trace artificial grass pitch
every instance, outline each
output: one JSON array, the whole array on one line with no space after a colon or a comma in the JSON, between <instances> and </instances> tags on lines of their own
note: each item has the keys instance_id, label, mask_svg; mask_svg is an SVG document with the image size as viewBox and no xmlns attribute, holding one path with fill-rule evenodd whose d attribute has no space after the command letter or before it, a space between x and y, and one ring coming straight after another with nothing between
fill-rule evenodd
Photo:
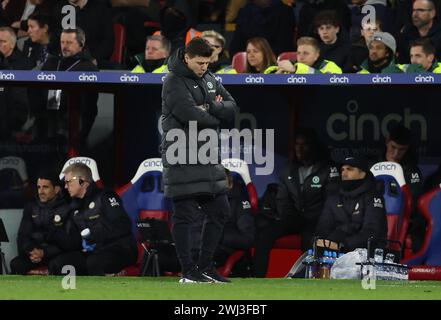
<instances>
[{"instance_id":1,"label":"artificial grass pitch","mask_svg":"<svg viewBox=\"0 0 441 320\"><path fill-rule=\"evenodd\" d=\"M361 281L351 280L274 279L232 278L232 284L213 284L209 283L197 284L178 284L178 278L170 277L76 277L76 289L66 290L62 288L62 277L48 276L0 276L0 299L34 299L53 300L76 299L80 300L103 299L170 300L284 300L309 299L330 299L337 300L366 299L370 300L395 299L408 299L412 300L427 299L441 299L441 282L415 281L402 282L388 281L376 281L376 290L364 290L361 285Z\"/></svg>"}]
</instances>

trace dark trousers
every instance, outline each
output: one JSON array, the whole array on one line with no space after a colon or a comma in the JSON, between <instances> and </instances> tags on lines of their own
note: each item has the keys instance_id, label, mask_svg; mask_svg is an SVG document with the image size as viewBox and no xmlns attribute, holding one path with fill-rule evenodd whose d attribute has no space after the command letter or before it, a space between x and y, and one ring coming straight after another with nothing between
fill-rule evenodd
<instances>
[{"instance_id":1,"label":"dark trousers","mask_svg":"<svg viewBox=\"0 0 441 320\"><path fill-rule=\"evenodd\" d=\"M30 270L44 265L48 265L49 273L53 275L62 275L63 267L69 265L74 267L77 275L100 275L111 274L120 272L123 268L136 263L136 256L128 250L122 247L115 246L110 248L96 250L90 253L86 253L79 251L64 253L45 261L41 264L35 264L30 261L29 258L20 256L11 261L11 265L12 273L17 274L26 274Z\"/></svg>"},{"instance_id":2,"label":"dark trousers","mask_svg":"<svg viewBox=\"0 0 441 320\"><path fill-rule=\"evenodd\" d=\"M173 200L173 228L172 232L178 257L184 274L195 266L195 262L192 258L192 226L199 217L202 211L205 216L201 236L201 241L199 253L199 257L197 263L202 269L212 264L214 253L222 235L224 225L229 215L230 207L226 193L214 196L201 196L179 200Z\"/></svg>"},{"instance_id":3,"label":"dark trousers","mask_svg":"<svg viewBox=\"0 0 441 320\"><path fill-rule=\"evenodd\" d=\"M301 217L291 217L286 220L274 220L270 223L266 225L257 232L255 247L255 251L253 259L253 272L255 277L265 277L268 269L270 253L275 241L282 236L300 233L302 238L302 249L306 250L311 247L313 237L316 225L316 223L306 223Z\"/></svg>"},{"instance_id":4,"label":"dark trousers","mask_svg":"<svg viewBox=\"0 0 441 320\"><path fill-rule=\"evenodd\" d=\"M20 255L11 260L10 264L11 272L12 274L21 275L26 275L30 270L45 266L47 265L47 261L43 260L43 261L39 263L32 263L28 256Z\"/></svg>"}]
</instances>

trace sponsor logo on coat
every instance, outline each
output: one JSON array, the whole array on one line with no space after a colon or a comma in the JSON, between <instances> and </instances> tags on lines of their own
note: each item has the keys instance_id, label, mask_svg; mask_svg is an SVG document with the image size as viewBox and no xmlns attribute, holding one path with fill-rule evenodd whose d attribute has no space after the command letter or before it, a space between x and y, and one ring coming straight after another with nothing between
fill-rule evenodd
<instances>
[{"instance_id":1,"label":"sponsor logo on coat","mask_svg":"<svg viewBox=\"0 0 441 320\"><path fill-rule=\"evenodd\" d=\"M381 208L383 208L384 207L382 201L382 199L380 198L375 198L374 196L374 204L373 202L374 207Z\"/></svg>"}]
</instances>

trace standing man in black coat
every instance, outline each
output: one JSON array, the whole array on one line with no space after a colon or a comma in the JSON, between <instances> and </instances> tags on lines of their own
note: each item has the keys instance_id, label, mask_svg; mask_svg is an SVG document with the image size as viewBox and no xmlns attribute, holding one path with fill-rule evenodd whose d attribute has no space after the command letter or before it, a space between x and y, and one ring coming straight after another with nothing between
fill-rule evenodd
<instances>
[{"instance_id":1,"label":"standing man in black coat","mask_svg":"<svg viewBox=\"0 0 441 320\"><path fill-rule=\"evenodd\" d=\"M366 248L368 240L371 236L377 239L386 239L387 235L387 222L383 196L377 189L376 181L370 171L366 160L361 157L348 157L343 161L341 170L342 182L339 193L329 197L326 202L315 234L321 238L331 240L342 244L345 252L351 251L357 248Z\"/></svg>"},{"instance_id":2,"label":"standing man in black coat","mask_svg":"<svg viewBox=\"0 0 441 320\"><path fill-rule=\"evenodd\" d=\"M164 185L165 196L173 200L173 235L179 260L182 268L182 282L228 282L229 280L219 275L213 265L213 254L220 240L225 222L230 210L227 195L227 181L225 171L220 161L218 151L214 145L209 147L210 160L207 162L199 157L201 146L205 146L202 141L197 141L197 136L201 129L210 129L218 139L217 131L222 121L232 121L238 109L232 97L208 70L213 50L206 41L200 38L193 38L184 49L178 49L169 59L168 65L170 72L165 79L162 91L162 150ZM201 249L197 265L193 262L192 255L191 226L199 216L199 206L207 216L203 229ZM176 144L180 144L185 143L176 150ZM207 144L213 142L209 137Z\"/></svg>"},{"instance_id":3,"label":"standing man in black coat","mask_svg":"<svg viewBox=\"0 0 441 320\"><path fill-rule=\"evenodd\" d=\"M76 268L77 274L97 275L114 274L120 272L123 268L135 264L137 257L137 245L132 233L131 222L122 205L121 200L115 192L111 190L98 189L93 180L90 168L86 164L76 163L67 167L64 171L65 186L72 200L73 220L81 234L83 250L65 255L65 259Z\"/></svg>"},{"instance_id":4,"label":"standing man in black coat","mask_svg":"<svg viewBox=\"0 0 441 320\"><path fill-rule=\"evenodd\" d=\"M62 31L60 40L61 56L51 56L42 67L42 71L81 71L92 72L99 71L97 67L92 61L90 57L84 53L84 49L86 42L86 36L82 29L79 28L75 29L68 29ZM43 104L43 109L47 107L52 114L52 129L59 134L63 133L67 128L68 96L66 92L62 91L58 101L54 99L51 101L58 102L48 104L48 90L35 89L33 103ZM79 95L80 115L81 119L80 142L82 145L86 144L86 140L93 125L97 112L98 93L91 91L82 91ZM55 90L49 90L49 92L55 92Z\"/></svg>"},{"instance_id":5,"label":"standing man in black coat","mask_svg":"<svg viewBox=\"0 0 441 320\"><path fill-rule=\"evenodd\" d=\"M69 204L63 195L60 181L55 173L39 173L37 182L38 197L24 209L22 220L18 232L17 243L19 255L11 261L11 269L13 274L20 274L24 275L32 269L43 266L48 266L50 274L61 274L62 266L66 264L62 254L81 249L81 239L78 231L73 223Z\"/></svg>"}]
</instances>

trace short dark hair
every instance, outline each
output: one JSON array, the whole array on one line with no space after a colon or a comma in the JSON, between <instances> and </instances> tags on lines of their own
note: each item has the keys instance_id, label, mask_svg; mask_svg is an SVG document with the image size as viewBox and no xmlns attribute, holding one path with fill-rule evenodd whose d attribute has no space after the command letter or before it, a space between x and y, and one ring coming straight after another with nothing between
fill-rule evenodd
<instances>
[{"instance_id":1,"label":"short dark hair","mask_svg":"<svg viewBox=\"0 0 441 320\"><path fill-rule=\"evenodd\" d=\"M40 28L47 26L48 28L48 34L51 29L51 25L52 25L51 21L52 21L50 16L41 14L39 13L32 13L28 18L28 20L32 20L36 21Z\"/></svg>"},{"instance_id":2,"label":"short dark hair","mask_svg":"<svg viewBox=\"0 0 441 320\"><path fill-rule=\"evenodd\" d=\"M410 145L411 143L411 133L409 129L403 125L397 125L390 130L389 139L395 142L400 145Z\"/></svg>"},{"instance_id":3,"label":"short dark hair","mask_svg":"<svg viewBox=\"0 0 441 320\"><path fill-rule=\"evenodd\" d=\"M211 57L213 52L213 48L203 39L199 37L195 37L185 46L185 50L184 51L190 58L194 58L196 56L207 57L205 58Z\"/></svg>"},{"instance_id":4,"label":"short dark hair","mask_svg":"<svg viewBox=\"0 0 441 320\"><path fill-rule=\"evenodd\" d=\"M81 28L77 27L76 29L64 29L63 28L62 33L73 33L76 35L76 39L79 44L83 49L84 47L86 42L86 38L85 33Z\"/></svg>"},{"instance_id":5,"label":"short dark hair","mask_svg":"<svg viewBox=\"0 0 441 320\"><path fill-rule=\"evenodd\" d=\"M432 42L429 38L420 38L411 42L410 47L410 48L418 46L421 46L424 53L427 55L433 54L434 56L436 53L436 49Z\"/></svg>"},{"instance_id":6,"label":"short dark hair","mask_svg":"<svg viewBox=\"0 0 441 320\"><path fill-rule=\"evenodd\" d=\"M314 24L315 28L318 28L323 25L331 25L335 27L340 27L341 24L340 19L336 11L332 10L323 10L316 15L314 19Z\"/></svg>"},{"instance_id":7,"label":"short dark hair","mask_svg":"<svg viewBox=\"0 0 441 320\"><path fill-rule=\"evenodd\" d=\"M47 180L51 182L54 187L57 186L62 187L62 183L60 179L59 178L58 174L54 171L50 169L42 169L37 175L37 179L35 180L42 179Z\"/></svg>"}]
</instances>

